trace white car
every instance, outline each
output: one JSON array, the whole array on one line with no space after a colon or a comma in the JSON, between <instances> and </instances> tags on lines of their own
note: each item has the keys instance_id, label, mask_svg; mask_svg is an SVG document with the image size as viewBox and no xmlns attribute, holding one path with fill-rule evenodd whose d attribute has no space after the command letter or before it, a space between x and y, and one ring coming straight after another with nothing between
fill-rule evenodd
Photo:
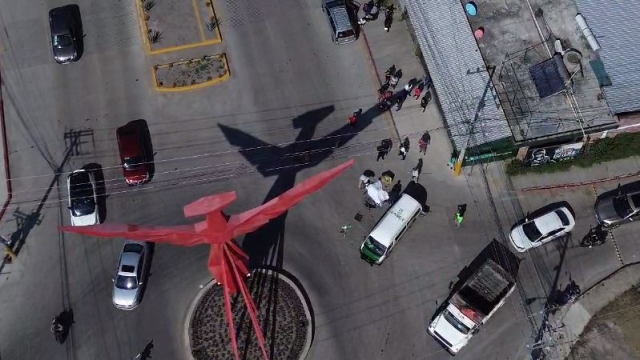
<instances>
[{"instance_id":1,"label":"white car","mask_svg":"<svg viewBox=\"0 0 640 360\"><path fill-rule=\"evenodd\" d=\"M571 232L575 225L575 219L569 210L565 207L560 207L533 219L525 219L524 223L514 226L509 235L511 243L518 252L524 252L530 249L544 244L552 240L563 236Z\"/></svg>"},{"instance_id":2,"label":"white car","mask_svg":"<svg viewBox=\"0 0 640 360\"><path fill-rule=\"evenodd\" d=\"M85 226L98 224L100 221L98 207L95 178L92 172L82 169L71 172L67 179L67 185L71 223L74 226Z\"/></svg>"}]
</instances>

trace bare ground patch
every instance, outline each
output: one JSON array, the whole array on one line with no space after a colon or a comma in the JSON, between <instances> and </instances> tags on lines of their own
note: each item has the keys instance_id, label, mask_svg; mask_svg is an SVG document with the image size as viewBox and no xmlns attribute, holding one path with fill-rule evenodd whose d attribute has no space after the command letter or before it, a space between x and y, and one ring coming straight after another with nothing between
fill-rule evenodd
<instances>
[{"instance_id":1,"label":"bare ground patch","mask_svg":"<svg viewBox=\"0 0 640 360\"><path fill-rule=\"evenodd\" d=\"M580 338L574 346L568 359L601 360L605 359L628 360L635 360L640 359L640 292L638 288L634 287L623 294L596 313L587 325Z\"/></svg>"}]
</instances>

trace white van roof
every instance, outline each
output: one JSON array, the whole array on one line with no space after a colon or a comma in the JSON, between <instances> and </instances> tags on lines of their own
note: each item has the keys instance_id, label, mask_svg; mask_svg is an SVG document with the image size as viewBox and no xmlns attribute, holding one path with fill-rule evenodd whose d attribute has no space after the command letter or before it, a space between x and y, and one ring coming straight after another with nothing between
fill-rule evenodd
<instances>
[{"instance_id":1,"label":"white van roof","mask_svg":"<svg viewBox=\"0 0 640 360\"><path fill-rule=\"evenodd\" d=\"M378 242L386 247L390 246L392 241L401 229L415 212L421 210L421 206L417 201L407 194L403 194L399 200L387 211L382 219L375 227L370 234Z\"/></svg>"}]
</instances>

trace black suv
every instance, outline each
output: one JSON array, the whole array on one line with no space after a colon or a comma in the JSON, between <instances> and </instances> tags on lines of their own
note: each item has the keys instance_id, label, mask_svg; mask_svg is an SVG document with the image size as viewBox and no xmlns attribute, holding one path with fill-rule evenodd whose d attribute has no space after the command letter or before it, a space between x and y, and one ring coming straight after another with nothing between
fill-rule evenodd
<instances>
[{"instance_id":1,"label":"black suv","mask_svg":"<svg viewBox=\"0 0 640 360\"><path fill-rule=\"evenodd\" d=\"M78 60L79 38L81 41L81 34L77 34L79 27L79 19L77 18L79 14L78 7L74 5L68 5L66 6L52 9L49 13L49 18L52 48L55 61L60 64L64 64Z\"/></svg>"}]
</instances>

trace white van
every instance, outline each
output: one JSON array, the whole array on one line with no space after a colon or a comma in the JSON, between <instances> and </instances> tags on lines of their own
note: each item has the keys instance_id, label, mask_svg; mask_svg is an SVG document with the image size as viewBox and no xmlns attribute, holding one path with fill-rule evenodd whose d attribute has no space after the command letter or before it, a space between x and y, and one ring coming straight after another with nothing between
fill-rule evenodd
<instances>
[{"instance_id":1,"label":"white van","mask_svg":"<svg viewBox=\"0 0 640 360\"><path fill-rule=\"evenodd\" d=\"M399 240L422 212L422 205L405 191L397 202L389 208L375 226L371 232L365 239L360 248L361 258L373 265L380 265L390 253Z\"/></svg>"}]
</instances>

